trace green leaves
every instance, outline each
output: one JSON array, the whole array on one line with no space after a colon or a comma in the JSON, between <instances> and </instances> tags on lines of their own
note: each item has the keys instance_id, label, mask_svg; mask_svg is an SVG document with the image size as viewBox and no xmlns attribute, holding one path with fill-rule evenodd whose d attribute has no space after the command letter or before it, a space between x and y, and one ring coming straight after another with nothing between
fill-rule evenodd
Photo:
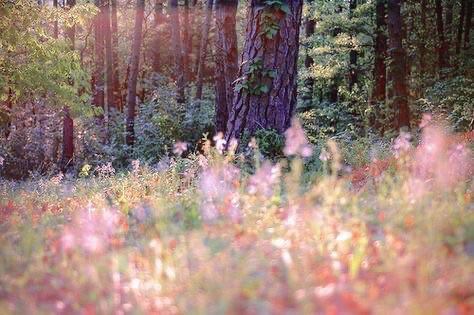
<instances>
[{"instance_id":1,"label":"green leaves","mask_svg":"<svg viewBox=\"0 0 474 315\"><path fill-rule=\"evenodd\" d=\"M248 64L248 68L243 76L235 81L235 87L234 89L237 93L243 89L251 95L260 96L261 94L265 94L269 92L269 88L267 84L262 83L262 80L270 78L271 79L275 79L278 73L273 69L265 69L262 61L259 57L249 61L244 62L243 65Z\"/></svg>"}]
</instances>

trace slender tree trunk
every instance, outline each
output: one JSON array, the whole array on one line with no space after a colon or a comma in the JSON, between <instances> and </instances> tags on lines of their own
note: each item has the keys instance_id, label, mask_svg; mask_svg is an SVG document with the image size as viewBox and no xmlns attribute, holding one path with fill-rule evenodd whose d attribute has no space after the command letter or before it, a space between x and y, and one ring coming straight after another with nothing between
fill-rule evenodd
<instances>
[{"instance_id":1,"label":"slender tree trunk","mask_svg":"<svg viewBox=\"0 0 474 315\"><path fill-rule=\"evenodd\" d=\"M113 92L114 102L120 112L124 111L123 110L123 104L121 94L120 82L119 69L118 44L118 32L117 9L117 0L111 0L111 27L112 49L112 58L113 74L112 76L113 80L112 84L113 88Z\"/></svg>"},{"instance_id":2,"label":"slender tree trunk","mask_svg":"<svg viewBox=\"0 0 474 315\"><path fill-rule=\"evenodd\" d=\"M461 0L461 6L457 33L456 44L456 55L459 55L461 51L462 38L463 34L464 24L466 13L466 1L468 0Z\"/></svg>"},{"instance_id":3,"label":"slender tree trunk","mask_svg":"<svg viewBox=\"0 0 474 315\"><path fill-rule=\"evenodd\" d=\"M299 34L303 0L281 1L287 6L289 13L284 12L262 0L252 0L249 5L247 23L246 38L242 55L242 64L239 70L238 80L232 109L230 113L226 131L226 138L228 142L234 138L239 140L246 129L250 136L259 128L272 129L279 133L283 133L290 125L292 116L296 107L297 89L296 85L297 75L297 63L299 47ZM278 28L275 34L267 33L262 24L269 16Z\"/></svg>"},{"instance_id":4,"label":"slender tree trunk","mask_svg":"<svg viewBox=\"0 0 474 315\"><path fill-rule=\"evenodd\" d=\"M446 13L445 32L446 36L445 40L446 44L446 57L448 65L451 66L451 54L453 39L454 31L453 24L453 20L454 0L447 0L446 3Z\"/></svg>"},{"instance_id":5,"label":"slender tree trunk","mask_svg":"<svg viewBox=\"0 0 474 315\"><path fill-rule=\"evenodd\" d=\"M189 11L189 0L184 0L184 4L183 25L183 44L184 48L183 61L184 73L185 81L189 83L190 77L190 55L189 44L188 46L190 36L189 33L190 27L190 23L189 18L190 20Z\"/></svg>"},{"instance_id":6,"label":"slender tree trunk","mask_svg":"<svg viewBox=\"0 0 474 315\"><path fill-rule=\"evenodd\" d=\"M184 104L186 100L185 99L185 79L183 65L183 58L180 31L180 25L178 9L178 0L169 0L170 12L170 21L172 41L175 68L174 73L177 83L177 100L178 104Z\"/></svg>"},{"instance_id":7,"label":"slender tree trunk","mask_svg":"<svg viewBox=\"0 0 474 315\"><path fill-rule=\"evenodd\" d=\"M427 65L426 61L427 51L426 45L427 41L426 42L427 28L427 18L426 14L427 8L427 0L421 0L421 36L419 49L420 53L419 58L420 56L419 64L420 62L420 73L422 84L423 89L424 87L424 82L427 71Z\"/></svg>"},{"instance_id":8,"label":"slender tree trunk","mask_svg":"<svg viewBox=\"0 0 474 315\"><path fill-rule=\"evenodd\" d=\"M200 56L198 66L197 77L196 90L196 94L195 98L198 100L202 100L203 83L205 67L205 64L207 56L207 50L209 35L210 26L212 15L213 0L207 0L206 14L202 30L200 48Z\"/></svg>"},{"instance_id":9,"label":"slender tree trunk","mask_svg":"<svg viewBox=\"0 0 474 315\"><path fill-rule=\"evenodd\" d=\"M105 47L106 71L107 95L107 109L110 116L113 109L117 109L117 105L114 94L113 83L113 71L114 73L113 64L113 59L112 44L110 18L110 7L109 0L104 0L103 5L101 9L103 12L102 14L104 18L103 24L104 26L103 30Z\"/></svg>"},{"instance_id":10,"label":"slender tree trunk","mask_svg":"<svg viewBox=\"0 0 474 315\"><path fill-rule=\"evenodd\" d=\"M386 0L377 0L376 11L376 33L374 55L375 55L374 70L374 87L373 91L372 98L375 102L381 102L385 100L386 96L386 67L385 60L387 56L387 45L386 28L387 26L385 18L386 12Z\"/></svg>"},{"instance_id":11,"label":"slender tree trunk","mask_svg":"<svg viewBox=\"0 0 474 315\"><path fill-rule=\"evenodd\" d=\"M189 17L191 28L190 26L189 36L188 40L186 44L189 55L189 73L190 77L189 80L194 80L196 76L196 74L194 71L194 66L195 62L192 57L193 55L193 44L195 36L197 32L198 28L196 25L197 5L197 0L192 0L192 7L191 11L190 18Z\"/></svg>"},{"instance_id":12,"label":"slender tree trunk","mask_svg":"<svg viewBox=\"0 0 474 315\"><path fill-rule=\"evenodd\" d=\"M401 11L401 0L388 0L388 20L389 42L389 54L390 58L389 71L391 79L392 91L393 96L391 100L393 107L397 114L395 120L395 127L398 129L402 127L410 128L410 113L408 103L408 94L406 78L406 62L405 51L402 42L402 19L400 11Z\"/></svg>"},{"instance_id":13,"label":"slender tree trunk","mask_svg":"<svg viewBox=\"0 0 474 315\"><path fill-rule=\"evenodd\" d=\"M126 137L126 144L132 147L135 141L134 128L136 108L137 81L139 70L140 53L142 40L142 26L144 18L145 0L137 0L136 5L135 23L133 37L130 62L130 72L128 84L127 99L127 114Z\"/></svg>"},{"instance_id":14,"label":"slender tree trunk","mask_svg":"<svg viewBox=\"0 0 474 315\"><path fill-rule=\"evenodd\" d=\"M306 90L302 97L303 102L305 107L309 107L313 105L314 83L314 78L310 75L305 79L304 84ZM315 20L310 17L306 17L305 24L305 36L307 40L314 35L315 31L315 27L316 25ZM305 67L309 72L314 63L313 59L308 52L308 48L305 57ZM315 1L309 0L308 3L311 4Z\"/></svg>"},{"instance_id":15,"label":"slender tree trunk","mask_svg":"<svg viewBox=\"0 0 474 315\"><path fill-rule=\"evenodd\" d=\"M353 87L357 84L358 80L358 70L357 68L358 54L356 50L352 49L350 52L350 56L349 77L349 91L352 91ZM357 0L350 0L349 11L350 19L352 19L353 13L356 10L357 6Z\"/></svg>"},{"instance_id":16,"label":"slender tree trunk","mask_svg":"<svg viewBox=\"0 0 474 315\"><path fill-rule=\"evenodd\" d=\"M467 2L467 7L466 19L464 37L464 49L467 50L470 48L470 32L472 24L472 17L474 0L466 0Z\"/></svg>"},{"instance_id":17,"label":"slender tree trunk","mask_svg":"<svg viewBox=\"0 0 474 315\"><path fill-rule=\"evenodd\" d=\"M163 7L163 0L156 0L154 10L154 35L152 44L152 70L155 75L161 72L161 61L160 46L161 42L160 38L161 36L159 28L164 22Z\"/></svg>"},{"instance_id":18,"label":"slender tree trunk","mask_svg":"<svg viewBox=\"0 0 474 315\"><path fill-rule=\"evenodd\" d=\"M444 76L442 71L449 66L447 58L447 46L445 37L443 18L443 11L442 0L436 0L436 12L437 22L438 44L438 68L440 71L442 77Z\"/></svg>"},{"instance_id":19,"label":"slender tree trunk","mask_svg":"<svg viewBox=\"0 0 474 315\"><path fill-rule=\"evenodd\" d=\"M54 28L53 35L55 39L57 39L59 34L58 22L57 18L54 22ZM53 0L53 6L56 10L58 6L58 0Z\"/></svg>"},{"instance_id":20,"label":"slender tree trunk","mask_svg":"<svg viewBox=\"0 0 474 315\"><path fill-rule=\"evenodd\" d=\"M215 122L216 132L225 132L229 111L231 111L234 94L234 90L233 83L237 77L238 71L238 55L236 25L236 17L238 4L238 0L216 0L216 29L217 35L216 41L215 85L216 92L215 111Z\"/></svg>"},{"instance_id":21,"label":"slender tree trunk","mask_svg":"<svg viewBox=\"0 0 474 315\"><path fill-rule=\"evenodd\" d=\"M63 145L61 166L61 170L64 172L73 165L74 147L74 123L72 118L70 114L70 110L68 106L64 106L63 111ZM70 43L71 50L74 50L75 44L75 27L74 25L66 29L66 35ZM67 0L67 4L68 8L72 8L76 4L76 0Z\"/></svg>"},{"instance_id":22,"label":"slender tree trunk","mask_svg":"<svg viewBox=\"0 0 474 315\"><path fill-rule=\"evenodd\" d=\"M104 47L103 24L103 13L101 9L102 4L102 0L95 0L95 5L99 8L99 12L97 14L94 19L95 46L95 58L94 81L95 84L94 91L95 92L93 100L94 105L104 110L105 108L105 98L104 91L105 93L104 78ZM97 118L102 119L104 115L101 115Z\"/></svg>"}]
</instances>

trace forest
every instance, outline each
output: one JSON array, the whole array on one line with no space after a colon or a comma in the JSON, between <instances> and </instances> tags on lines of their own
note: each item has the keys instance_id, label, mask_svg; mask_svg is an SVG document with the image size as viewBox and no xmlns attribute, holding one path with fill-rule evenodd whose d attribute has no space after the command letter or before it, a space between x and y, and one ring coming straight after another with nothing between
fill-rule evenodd
<instances>
[{"instance_id":1,"label":"forest","mask_svg":"<svg viewBox=\"0 0 474 315\"><path fill-rule=\"evenodd\" d=\"M470 314L474 314L474 59L473 0L0 0L0 314Z\"/></svg>"}]
</instances>

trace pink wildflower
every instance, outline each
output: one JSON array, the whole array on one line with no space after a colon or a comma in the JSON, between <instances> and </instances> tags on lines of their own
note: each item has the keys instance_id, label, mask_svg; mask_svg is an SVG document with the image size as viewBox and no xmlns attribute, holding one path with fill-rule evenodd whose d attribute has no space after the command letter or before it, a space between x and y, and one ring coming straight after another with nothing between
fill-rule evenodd
<instances>
[{"instance_id":1,"label":"pink wildflower","mask_svg":"<svg viewBox=\"0 0 474 315\"><path fill-rule=\"evenodd\" d=\"M185 142L178 142L174 144L174 148L173 153L178 156L181 156L186 150L187 152L188 144Z\"/></svg>"},{"instance_id":2,"label":"pink wildflower","mask_svg":"<svg viewBox=\"0 0 474 315\"><path fill-rule=\"evenodd\" d=\"M330 160L331 156L329 152L324 148L321 151L320 156L319 154L319 159L324 162Z\"/></svg>"},{"instance_id":3,"label":"pink wildflower","mask_svg":"<svg viewBox=\"0 0 474 315\"><path fill-rule=\"evenodd\" d=\"M398 158L405 152L409 150L411 146L410 142L411 138L410 134L405 132L401 132L399 136L395 139L393 147L395 157Z\"/></svg>"},{"instance_id":4,"label":"pink wildflower","mask_svg":"<svg viewBox=\"0 0 474 315\"><path fill-rule=\"evenodd\" d=\"M428 126L431 123L432 119L432 115L429 113L423 113L421 121L419 125L420 128L424 128Z\"/></svg>"},{"instance_id":5,"label":"pink wildflower","mask_svg":"<svg viewBox=\"0 0 474 315\"><path fill-rule=\"evenodd\" d=\"M285 132L286 140L285 144L284 153L286 156L299 155L303 157L308 157L312 155L312 148L308 141L303 129L297 119L294 119L290 128Z\"/></svg>"},{"instance_id":6,"label":"pink wildflower","mask_svg":"<svg viewBox=\"0 0 474 315\"><path fill-rule=\"evenodd\" d=\"M265 161L261 168L253 175L249 178L248 183L247 189L250 194L256 194L261 195L268 198L273 195L274 186L278 183L281 175L281 169L279 164L273 165L268 161Z\"/></svg>"}]
</instances>

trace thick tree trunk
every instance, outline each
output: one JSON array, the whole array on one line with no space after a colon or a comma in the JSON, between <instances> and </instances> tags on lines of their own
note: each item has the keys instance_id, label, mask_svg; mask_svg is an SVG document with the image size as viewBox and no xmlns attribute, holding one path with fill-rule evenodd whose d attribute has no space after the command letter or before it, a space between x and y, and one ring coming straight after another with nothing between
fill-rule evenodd
<instances>
[{"instance_id":1,"label":"thick tree trunk","mask_svg":"<svg viewBox=\"0 0 474 315\"><path fill-rule=\"evenodd\" d=\"M183 57L181 41L180 30L180 25L178 9L178 0L169 0L170 12L170 21L172 41L173 50L174 58L174 74L176 78L177 86L177 100L178 104L185 104L185 82L183 62Z\"/></svg>"},{"instance_id":2,"label":"thick tree trunk","mask_svg":"<svg viewBox=\"0 0 474 315\"><path fill-rule=\"evenodd\" d=\"M120 112L124 111L123 110L123 104L121 94L120 82L119 73L119 68L118 45L118 32L117 9L117 0L111 0L111 27L112 49L112 56L113 76L112 74L113 82L112 81L113 88L113 92L114 102Z\"/></svg>"},{"instance_id":3,"label":"thick tree trunk","mask_svg":"<svg viewBox=\"0 0 474 315\"><path fill-rule=\"evenodd\" d=\"M373 91L372 98L375 102L381 102L385 100L386 96L386 67L385 60L387 56L387 45L386 28L387 26L385 18L386 12L386 0L378 0L376 7L376 33L374 55L375 55L374 66L374 87Z\"/></svg>"},{"instance_id":4,"label":"thick tree trunk","mask_svg":"<svg viewBox=\"0 0 474 315\"><path fill-rule=\"evenodd\" d=\"M349 71L349 91L352 91L353 87L358 83L358 67L357 69L358 54L356 50L352 49L350 52L350 56ZM352 19L353 14L357 7L357 0L350 0L349 11L350 18Z\"/></svg>"},{"instance_id":5,"label":"thick tree trunk","mask_svg":"<svg viewBox=\"0 0 474 315\"><path fill-rule=\"evenodd\" d=\"M163 7L163 0L156 0L154 8L154 32L153 41L151 45L152 55L152 71L155 75L161 72L161 63L160 44L161 44L159 27L163 24L164 20Z\"/></svg>"},{"instance_id":6,"label":"thick tree trunk","mask_svg":"<svg viewBox=\"0 0 474 315\"><path fill-rule=\"evenodd\" d=\"M217 34L216 43L216 53L215 86L216 90L215 113L215 122L216 132L225 132L229 112L232 106L234 91L233 83L237 77L238 71L238 53L236 27L236 19L238 0L216 0L216 30Z\"/></svg>"},{"instance_id":7,"label":"thick tree trunk","mask_svg":"<svg viewBox=\"0 0 474 315\"><path fill-rule=\"evenodd\" d=\"M305 88L305 92L302 97L303 103L305 107L310 107L313 103L314 85L314 81L313 77L309 76L309 77L305 79L304 84ZM308 40L315 32L315 27L316 25L315 20L308 16L305 21L305 36ZM309 72L314 63L314 61L308 52L306 52L305 59L305 67ZM309 0L308 3L312 4L314 0Z\"/></svg>"},{"instance_id":8,"label":"thick tree trunk","mask_svg":"<svg viewBox=\"0 0 474 315\"><path fill-rule=\"evenodd\" d=\"M389 68L389 75L392 81L391 83L392 97L391 101L394 109L396 111L395 126L398 129L402 127L410 128L410 115L408 103L408 95L406 77L406 62L405 51L402 42L402 19L400 11L401 11L401 0L388 0L388 21L390 61Z\"/></svg>"},{"instance_id":9,"label":"thick tree trunk","mask_svg":"<svg viewBox=\"0 0 474 315\"><path fill-rule=\"evenodd\" d=\"M454 34L453 19L453 13L455 1L453 0L447 0L446 3L446 16L445 29L446 39L445 37L446 45L446 56L448 64L449 65L451 65L451 53L453 41Z\"/></svg>"},{"instance_id":10,"label":"thick tree trunk","mask_svg":"<svg viewBox=\"0 0 474 315\"><path fill-rule=\"evenodd\" d=\"M296 85L297 75L297 64L299 45L299 35L303 0L281 1L287 6L289 13L285 13L276 6L267 4L261 0L251 0L248 10L246 37L235 95L232 109L230 113L226 131L226 138L228 142L234 138L239 140L245 130L250 136L259 128L272 129L279 133L283 133L289 126L296 106L297 89ZM268 18L279 27L275 34L265 28L268 22Z\"/></svg>"},{"instance_id":11,"label":"thick tree trunk","mask_svg":"<svg viewBox=\"0 0 474 315\"><path fill-rule=\"evenodd\" d=\"M69 107L64 106L63 111L63 146L61 164L61 169L64 173L68 168L73 166L74 146L74 124L73 120L71 116ZM74 50L75 44L75 27L74 25L66 29L66 35L70 43L71 50ZM76 0L67 0L67 4L68 8L72 8L76 4Z\"/></svg>"},{"instance_id":12,"label":"thick tree trunk","mask_svg":"<svg viewBox=\"0 0 474 315\"><path fill-rule=\"evenodd\" d=\"M464 23L466 15L466 4L467 0L461 0L461 7L460 11L458 28L457 32L456 45L456 55L459 55L461 51L462 40L464 25Z\"/></svg>"},{"instance_id":13,"label":"thick tree trunk","mask_svg":"<svg viewBox=\"0 0 474 315\"><path fill-rule=\"evenodd\" d=\"M94 105L100 108L105 109L105 104L104 69L104 47L103 24L103 19L101 7L103 2L100 0L95 0L95 5L99 8L99 12L97 14L94 18L95 48L94 46L95 54L95 67L93 76L94 82L94 92L93 101ZM100 115L100 119L104 116Z\"/></svg>"},{"instance_id":14,"label":"thick tree trunk","mask_svg":"<svg viewBox=\"0 0 474 315\"><path fill-rule=\"evenodd\" d=\"M442 77L443 75L442 71L449 66L448 61L447 50L447 46L445 33L443 19L443 11L442 0L436 0L436 15L438 39L438 71L439 69Z\"/></svg>"},{"instance_id":15,"label":"thick tree trunk","mask_svg":"<svg viewBox=\"0 0 474 315\"><path fill-rule=\"evenodd\" d=\"M205 19L203 24L201 38L199 59L197 75L196 94L195 98L198 100L202 100L203 83L205 67L205 64L207 56L207 50L209 35L210 26L211 22L212 14L213 0L207 0L206 13Z\"/></svg>"},{"instance_id":16,"label":"thick tree trunk","mask_svg":"<svg viewBox=\"0 0 474 315\"><path fill-rule=\"evenodd\" d=\"M126 144L132 147L135 141L134 128L136 107L137 81L139 70L140 53L142 38L142 26L144 18L145 0L137 0L136 5L136 10L134 31L130 62L130 70L127 95L127 114L126 137Z\"/></svg>"},{"instance_id":17,"label":"thick tree trunk","mask_svg":"<svg viewBox=\"0 0 474 315\"><path fill-rule=\"evenodd\" d=\"M114 94L113 83L113 71L114 73L113 64L112 41L111 35L110 14L110 7L109 0L104 0L103 5L101 9L104 19L103 23L104 27L103 29L105 48L106 70L107 96L107 109L110 115L113 109L117 109L117 105Z\"/></svg>"},{"instance_id":18,"label":"thick tree trunk","mask_svg":"<svg viewBox=\"0 0 474 315\"><path fill-rule=\"evenodd\" d=\"M467 50L470 48L470 34L472 23L472 17L474 0L465 0L467 1L466 6L467 4L466 11L467 9L464 37L464 49Z\"/></svg>"}]
</instances>

